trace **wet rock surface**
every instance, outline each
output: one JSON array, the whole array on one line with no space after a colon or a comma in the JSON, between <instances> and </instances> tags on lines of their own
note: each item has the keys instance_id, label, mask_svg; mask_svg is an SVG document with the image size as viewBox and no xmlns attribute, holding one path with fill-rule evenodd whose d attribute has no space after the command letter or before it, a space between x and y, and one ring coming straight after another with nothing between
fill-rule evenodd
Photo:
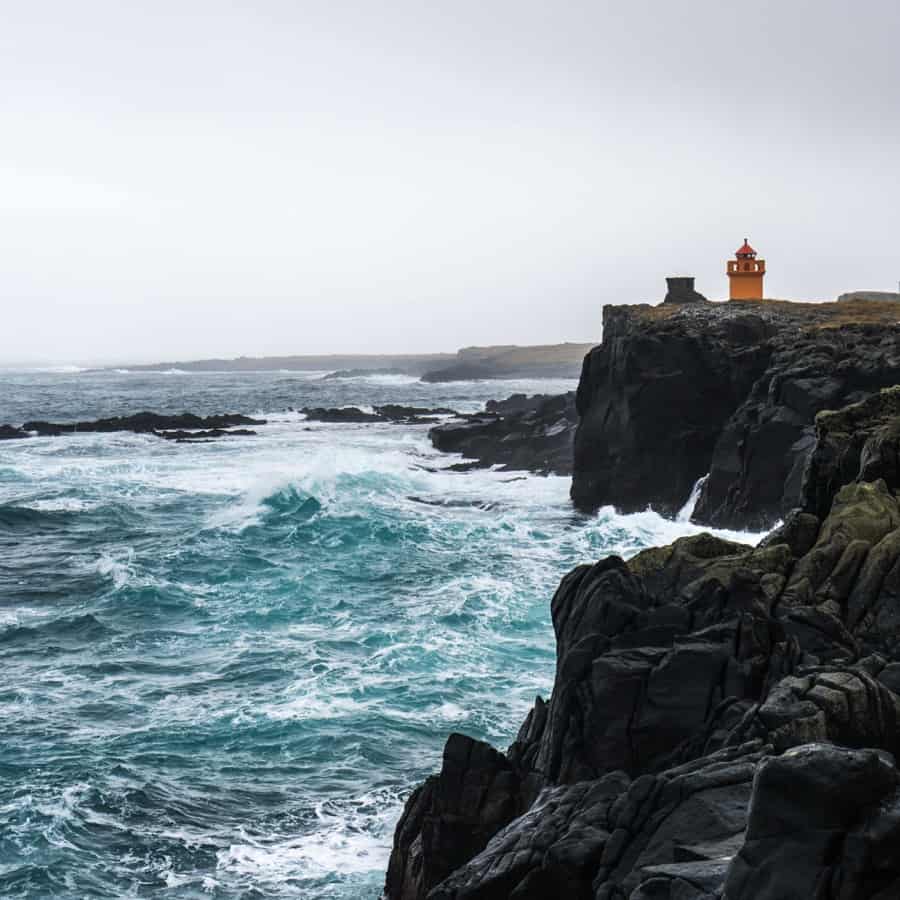
<instances>
[{"instance_id":1,"label":"wet rock surface","mask_svg":"<svg viewBox=\"0 0 900 900\"><path fill-rule=\"evenodd\" d=\"M472 463L464 468L500 466L504 470L525 470L542 474L570 474L572 470L572 443L577 421L574 392L561 395L536 395L529 397L519 394L502 401L487 401L485 412L461 416L457 420L435 426L429 433L432 443L439 451L460 453Z\"/></svg>"},{"instance_id":2,"label":"wet rock surface","mask_svg":"<svg viewBox=\"0 0 900 900\"><path fill-rule=\"evenodd\" d=\"M604 342L586 356L576 396L577 409L580 419L574 441L572 497L577 507L588 511L609 504L625 512L641 511L649 505L663 514L675 514L688 497L695 482L710 470L710 460L724 423L734 413L768 365L774 326L767 318L737 307L726 316L715 304L698 303L669 306L659 318L652 318L653 308L604 307Z\"/></svg>"},{"instance_id":3,"label":"wet rock surface","mask_svg":"<svg viewBox=\"0 0 900 900\"><path fill-rule=\"evenodd\" d=\"M455 410L447 408L432 408L414 407L395 404L386 404L373 407L373 412L368 412L356 407L321 408L305 407L299 411L305 415L307 420L328 423L378 423L431 424L437 416L457 415Z\"/></svg>"},{"instance_id":4,"label":"wet rock surface","mask_svg":"<svg viewBox=\"0 0 900 900\"><path fill-rule=\"evenodd\" d=\"M16 438L56 436L79 433L106 433L121 432L148 433L163 438L177 441L206 440L227 436L239 436L256 435L255 431L234 426L265 425L267 421L238 414L200 416L190 413L168 415L145 411L129 416L119 416L74 423L55 423L44 421L28 421L19 428L7 425L0 426L0 438Z\"/></svg>"},{"instance_id":5,"label":"wet rock surface","mask_svg":"<svg viewBox=\"0 0 900 900\"><path fill-rule=\"evenodd\" d=\"M570 897L588 900L886 900L900 896L900 707L900 485L895 464L900 413L893 388L835 413L819 414L798 510L755 548L703 534L644 551L627 562L614 556L573 570L561 582L550 606L557 643L557 670L550 699L539 698L505 754L462 735L450 736L441 770L412 796L398 827L385 890L389 899L478 900Z\"/></svg>"}]
</instances>

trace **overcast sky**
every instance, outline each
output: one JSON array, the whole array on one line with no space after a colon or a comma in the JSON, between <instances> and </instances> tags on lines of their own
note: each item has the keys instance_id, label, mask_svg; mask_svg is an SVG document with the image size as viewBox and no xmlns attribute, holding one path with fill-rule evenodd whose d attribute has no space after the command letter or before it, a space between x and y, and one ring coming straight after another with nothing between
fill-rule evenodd
<instances>
[{"instance_id":1,"label":"overcast sky","mask_svg":"<svg viewBox=\"0 0 900 900\"><path fill-rule=\"evenodd\" d=\"M281 353L434 351L487 343L541 343L598 338L602 303L661 300L666 274L695 274L698 288L713 299L727 295L725 261L747 235L768 263L767 295L825 300L850 289L896 290L900 274L900 4L893 0L834 0L545 2L494 0L343 2L191 0L140 2L88 0L0 0L0 365L26 361L129 361Z\"/></svg>"}]
</instances>

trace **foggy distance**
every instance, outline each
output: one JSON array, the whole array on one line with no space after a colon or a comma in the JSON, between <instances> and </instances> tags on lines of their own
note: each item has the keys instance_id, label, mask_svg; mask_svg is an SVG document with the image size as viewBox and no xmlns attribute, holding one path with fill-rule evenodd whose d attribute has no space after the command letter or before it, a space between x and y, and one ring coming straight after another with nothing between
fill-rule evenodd
<instances>
[{"instance_id":1,"label":"foggy distance","mask_svg":"<svg viewBox=\"0 0 900 900\"><path fill-rule=\"evenodd\" d=\"M728 296L723 262L749 234L769 261L769 296L826 300L854 289L897 290L900 134L896 96L900 67L896 46L900 9L890 2L635 3L463 2L432 9L416 3L267 3L255 6L207 2L127 4L91 1L4 4L0 49L4 135L0 150L0 286L5 314L0 364L134 362L248 354L444 352L466 345L598 340L601 304L660 300L664 274L692 274L710 299Z\"/></svg>"}]
</instances>

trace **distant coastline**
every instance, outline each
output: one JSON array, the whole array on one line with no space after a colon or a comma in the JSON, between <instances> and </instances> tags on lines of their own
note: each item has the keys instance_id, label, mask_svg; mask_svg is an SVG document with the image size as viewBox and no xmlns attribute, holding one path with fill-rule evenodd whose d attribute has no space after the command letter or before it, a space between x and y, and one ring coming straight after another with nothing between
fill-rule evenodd
<instances>
[{"instance_id":1,"label":"distant coastline","mask_svg":"<svg viewBox=\"0 0 900 900\"><path fill-rule=\"evenodd\" d=\"M204 372L219 371L230 372L290 370L340 372L343 377L351 377L355 374L403 374L434 382L445 381L541 377L578 378L585 355L597 342L532 346L507 345L463 348L456 353L418 354L342 354L220 358L165 362L127 366L129 372L154 372L163 371ZM108 366L103 369L113 370L120 367Z\"/></svg>"}]
</instances>

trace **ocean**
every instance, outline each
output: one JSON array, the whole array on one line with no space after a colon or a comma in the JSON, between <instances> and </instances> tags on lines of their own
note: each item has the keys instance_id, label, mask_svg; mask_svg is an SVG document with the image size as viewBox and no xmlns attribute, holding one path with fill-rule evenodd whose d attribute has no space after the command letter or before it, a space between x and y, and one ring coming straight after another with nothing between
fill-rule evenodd
<instances>
[{"instance_id":1,"label":"ocean","mask_svg":"<svg viewBox=\"0 0 900 900\"><path fill-rule=\"evenodd\" d=\"M546 697L555 671L550 599L561 577L574 565L615 553L626 555L701 529L655 515L577 514L568 502L568 479L499 471L448 472L457 457L433 451L424 425L332 425L306 422L298 407L398 403L472 411L515 392L558 393L575 387L568 381L511 381L429 384L404 376L326 379L318 372L182 373L61 371L0 371L0 424L36 419L74 421L142 411L257 414L269 420L256 436L185 445L129 433L81 434L0 443L0 898L378 898L396 821L412 787L438 768L446 735L459 730L505 748L538 693Z\"/></svg>"}]
</instances>

